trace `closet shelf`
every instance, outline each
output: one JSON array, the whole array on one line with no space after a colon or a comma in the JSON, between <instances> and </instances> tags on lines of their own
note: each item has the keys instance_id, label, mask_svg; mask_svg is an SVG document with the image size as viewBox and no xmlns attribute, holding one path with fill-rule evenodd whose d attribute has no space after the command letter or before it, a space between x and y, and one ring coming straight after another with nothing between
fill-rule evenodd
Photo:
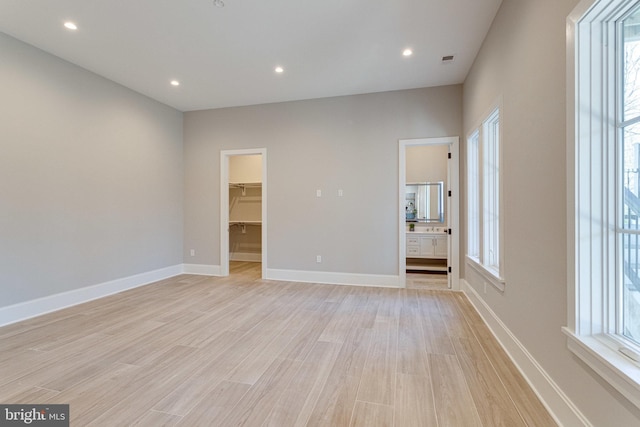
<instances>
[{"instance_id":1,"label":"closet shelf","mask_svg":"<svg viewBox=\"0 0 640 427\"><path fill-rule=\"evenodd\" d=\"M229 221L229 226L231 227L235 226L239 226L241 230L242 233L246 233L246 227L249 226L261 226L261 221Z\"/></svg>"},{"instance_id":2,"label":"closet shelf","mask_svg":"<svg viewBox=\"0 0 640 427\"><path fill-rule=\"evenodd\" d=\"M243 197L244 196L246 195L246 189L249 188L259 188L263 187L261 182L230 182L229 184L229 188L237 188L241 189Z\"/></svg>"},{"instance_id":3,"label":"closet shelf","mask_svg":"<svg viewBox=\"0 0 640 427\"><path fill-rule=\"evenodd\" d=\"M262 182L233 182L228 185L232 188L258 188L262 186Z\"/></svg>"}]
</instances>

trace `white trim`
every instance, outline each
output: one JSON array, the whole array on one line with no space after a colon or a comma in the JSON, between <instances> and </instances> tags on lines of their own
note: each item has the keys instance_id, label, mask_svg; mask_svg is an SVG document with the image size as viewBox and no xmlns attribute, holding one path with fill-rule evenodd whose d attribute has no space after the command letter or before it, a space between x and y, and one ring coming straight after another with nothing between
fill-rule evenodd
<instances>
[{"instance_id":1,"label":"white trim","mask_svg":"<svg viewBox=\"0 0 640 427\"><path fill-rule=\"evenodd\" d=\"M498 265L498 277L502 277L504 269L504 201L503 192L504 184L503 173L504 169L503 142L503 134L504 122L502 104L502 99L500 99L498 105L483 122L481 136L482 162L481 219L482 235L481 246L481 258L486 267L490 271L491 262L490 257L491 248L497 246L498 256L496 261ZM497 238L495 246L490 245L491 237L489 222L486 212L492 208L494 198L497 198L497 213L498 217ZM496 155L498 160L497 181L497 188L491 183L489 166L496 160ZM497 136L493 131L496 124L498 125Z\"/></svg>"},{"instance_id":2,"label":"white trim","mask_svg":"<svg viewBox=\"0 0 640 427\"><path fill-rule=\"evenodd\" d=\"M0 326L6 325L56 311L138 287L181 274L183 270L183 265L175 265L94 285L68 291L0 308Z\"/></svg>"},{"instance_id":3,"label":"white trim","mask_svg":"<svg viewBox=\"0 0 640 427\"><path fill-rule=\"evenodd\" d=\"M267 274L266 279L273 280L329 284L380 287L396 288L400 288L404 287L404 283L399 276L387 275L356 274L352 273L329 272L276 269L267 269Z\"/></svg>"},{"instance_id":4,"label":"white trim","mask_svg":"<svg viewBox=\"0 0 640 427\"><path fill-rule=\"evenodd\" d=\"M498 176L498 186L497 190L498 204L498 274L490 273L499 280L491 279L494 286L504 292L505 282L504 277L505 242L504 199L503 195L504 183L504 144L503 140L504 126L504 117L503 98L501 94L490 106L488 110L481 115L482 119L467 132L466 140L469 141L473 135L477 134L477 169L479 182L477 183L478 211L479 218L476 238L478 246L478 259L467 253L468 258L479 264L489 272L492 270L484 265L488 264L487 243L485 214L487 198L486 172L488 135L487 128L488 124L497 122L499 127L497 136ZM467 163L464 176L467 182L469 178L469 164ZM468 246L470 230L468 226L466 240ZM467 152L467 162L470 160ZM467 217L469 214L467 205Z\"/></svg>"},{"instance_id":5,"label":"white trim","mask_svg":"<svg viewBox=\"0 0 640 427\"><path fill-rule=\"evenodd\" d=\"M489 103L487 108L482 111L478 116L472 123L474 123L466 134L466 139L468 139L475 131L479 131L481 134L482 127L484 123L487 119L495 110L499 110L502 117L503 113L503 95L500 95L495 98L493 102Z\"/></svg>"},{"instance_id":6,"label":"white trim","mask_svg":"<svg viewBox=\"0 0 640 427\"><path fill-rule=\"evenodd\" d=\"M397 204L398 210L398 237L399 235L398 266L399 269L398 274L399 278L404 287L406 287L406 214L403 208L406 202L406 149L408 143L403 140L399 140L399 168L398 191L398 200Z\"/></svg>"},{"instance_id":7,"label":"white trim","mask_svg":"<svg viewBox=\"0 0 640 427\"><path fill-rule=\"evenodd\" d=\"M461 239L460 214L460 202L461 198L460 181L460 148L459 137L455 137L455 139L450 145L450 152L452 157L449 163L448 174L449 172L449 188L452 192L452 197L448 198L449 202L448 227L452 229L452 233L449 237L449 244L448 248L449 254L449 265L452 269L451 278L451 289L456 290L460 290L460 245Z\"/></svg>"},{"instance_id":8,"label":"white trim","mask_svg":"<svg viewBox=\"0 0 640 427\"><path fill-rule=\"evenodd\" d=\"M576 37L577 23L591 5L582 0L567 17L566 24L566 129L566 180L567 200L566 217L567 265L567 319L569 329L576 330L576 316L578 309L575 284L577 275L575 246L576 238L575 229L578 212L576 201L576 179L577 161L575 144L577 131L575 122L576 100L576 81L575 77L576 67Z\"/></svg>"},{"instance_id":9,"label":"white trim","mask_svg":"<svg viewBox=\"0 0 640 427\"><path fill-rule=\"evenodd\" d=\"M229 154L225 151L221 151L220 156L220 230L219 228L220 236L220 261L219 272L221 276L227 276L229 273Z\"/></svg>"},{"instance_id":10,"label":"white trim","mask_svg":"<svg viewBox=\"0 0 640 427\"><path fill-rule=\"evenodd\" d=\"M567 343L569 349L617 390L636 406L640 408L640 370L638 364L632 361L605 343L609 340L612 346L616 344L612 341L605 337L583 336L579 336L564 326L562 330L568 338Z\"/></svg>"},{"instance_id":11,"label":"white trim","mask_svg":"<svg viewBox=\"0 0 640 427\"><path fill-rule=\"evenodd\" d=\"M561 329L567 337L567 348L633 404L640 409L640 372L636 363L619 353L620 344L610 337L617 332L615 304L620 271L611 261L617 249L616 236L618 187L616 183L617 177L616 129L612 120L617 107L615 93L616 68L610 56L615 49L615 22L636 3L629 1L606 1L582 0L567 18L566 56L567 106L566 116L567 128L567 272L567 326Z\"/></svg>"},{"instance_id":12,"label":"white trim","mask_svg":"<svg viewBox=\"0 0 640 427\"><path fill-rule=\"evenodd\" d=\"M463 290L474 307L499 343L557 423L561 426L593 426L573 403L529 352L526 348L506 326L468 282L462 279Z\"/></svg>"},{"instance_id":13,"label":"white trim","mask_svg":"<svg viewBox=\"0 0 640 427\"><path fill-rule=\"evenodd\" d=\"M498 276L494 272L487 268L483 265L478 260L471 256L467 255L466 260L466 264L479 274L493 286L501 292L505 292L505 279Z\"/></svg>"},{"instance_id":14,"label":"white trim","mask_svg":"<svg viewBox=\"0 0 640 427\"><path fill-rule=\"evenodd\" d=\"M256 262L261 262L262 258L262 257L261 253L255 253L237 252L233 252L229 254L229 259L232 261Z\"/></svg>"},{"instance_id":15,"label":"white trim","mask_svg":"<svg viewBox=\"0 0 640 427\"><path fill-rule=\"evenodd\" d=\"M480 154L480 131L477 127L466 139L466 169L465 173L466 193L466 215L467 219L466 236L466 248L467 256L479 259L481 251L480 248L480 205L480 182L481 184L480 173L481 169L479 164Z\"/></svg>"},{"instance_id":16,"label":"white trim","mask_svg":"<svg viewBox=\"0 0 640 427\"><path fill-rule=\"evenodd\" d=\"M399 139L399 168L398 191L398 226L399 240L398 263L399 269L398 273L399 287L406 287L406 218L404 209L406 185L406 148L413 146L444 145L449 145L449 151L452 157L448 164L448 184L449 188L445 189L444 197L447 202L447 228L451 229L452 233L449 237L448 252L449 250L448 265L453 271L449 274L451 290L460 290L460 231L459 220L460 198L459 171L459 137L442 137L438 138ZM452 197L448 197L448 191L452 191Z\"/></svg>"},{"instance_id":17,"label":"white trim","mask_svg":"<svg viewBox=\"0 0 640 427\"><path fill-rule=\"evenodd\" d=\"M183 264L183 268L182 272L185 274L201 275L214 276L222 276L221 269L219 265L192 264Z\"/></svg>"},{"instance_id":18,"label":"white trim","mask_svg":"<svg viewBox=\"0 0 640 427\"><path fill-rule=\"evenodd\" d=\"M261 221L262 225L261 230L261 248L262 278L266 278L267 266L267 161L267 148L255 148L253 149L221 150L220 155L220 263L218 276L229 276L229 170L229 157L240 155L261 155L262 164L261 203Z\"/></svg>"}]
</instances>

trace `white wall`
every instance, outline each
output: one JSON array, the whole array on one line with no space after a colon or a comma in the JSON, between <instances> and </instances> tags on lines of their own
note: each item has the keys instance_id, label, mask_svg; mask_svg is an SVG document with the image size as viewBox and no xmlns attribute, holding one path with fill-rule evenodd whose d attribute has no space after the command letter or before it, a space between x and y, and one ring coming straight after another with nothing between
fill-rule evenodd
<instances>
[{"instance_id":1,"label":"white wall","mask_svg":"<svg viewBox=\"0 0 640 427\"><path fill-rule=\"evenodd\" d=\"M352 96L185 113L185 256L192 247L198 256L188 258L195 264L219 265L219 150L266 147L268 151L268 267L273 269L390 275L398 275L398 140L406 138L457 136L461 131L461 86L444 87ZM323 255L323 264L316 263L316 255ZM322 189L322 198L316 198L316 189ZM338 189L343 189L344 197L337 197Z\"/></svg>"},{"instance_id":2,"label":"white wall","mask_svg":"<svg viewBox=\"0 0 640 427\"><path fill-rule=\"evenodd\" d=\"M0 33L0 80L2 84L0 101L0 307L101 283L182 263L182 229L183 223L182 114L114 83Z\"/></svg>"},{"instance_id":3,"label":"white wall","mask_svg":"<svg viewBox=\"0 0 640 427\"><path fill-rule=\"evenodd\" d=\"M502 294L491 288L483 294L483 280L467 266L464 276L478 295L499 318L553 380L594 426L640 426L640 412L568 352L560 327L567 324L567 282L566 235L566 127L573 124L566 124L565 19L578 0L504 0L480 52L464 85L464 131L469 132L487 113L496 100L502 98L501 122L503 151L504 221L504 261L506 289Z\"/></svg>"}]
</instances>

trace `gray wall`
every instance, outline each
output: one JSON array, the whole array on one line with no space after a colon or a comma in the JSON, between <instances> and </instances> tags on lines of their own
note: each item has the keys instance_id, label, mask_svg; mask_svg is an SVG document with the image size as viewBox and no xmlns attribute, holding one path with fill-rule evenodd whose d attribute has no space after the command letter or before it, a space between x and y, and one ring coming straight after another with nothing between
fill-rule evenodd
<instances>
[{"instance_id":1,"label":"gray wall","mask_svg":"<svg viewBox=\"0 0 640 427\"><path fill-rule=\"evenodd\" d=\"M485 296L482 291L483 280L467 267L465 278L568 396L595 426L625 426L640 425L640 415L623 397L606 385L567 350L565 337L559 328L567 324L566 189L566 124L565 27L566 18L578 0L504 0L491 29L464 85L464 130L467 134L488 112L493 102L502 97L501 125L502 129L505 243L504 258L506 289L503 295L490 288Z\"/></svg>"},{"instance_id":2,"label":"gray wall","mask_svg":"<svg viewBox=\"0 0 640 427\"><path fill-rule=\"evenodd\" d=\"M185 259L192 264L219 265L219 219L220 150L266 147L268 168L267 221L268 268L292 270L398 275L398 139L428 137L459 136L461 131L461 86L452 86L234 108L187 112L184 117L185 166ZM323 264L316 264L316 255L323 255ZM316 188L324 191L321 198L316 198ZM189 257L189 249L196 249L196 257ZM343 189L344 197L337 197L337 189Z\"/></svg>"},{"instance_id":3,"label":"gray wall","mask_svg":"<svg viewBox=\"0 0 640 427\"><path fill-rule=\"evenodd\" d=\"M114 83L0 33L0 80L2 84L0 109L0 307L182 263L182 205L183 201L182 114Z\"/></svg>"},{"instance_id":4,"label":"gray wall","mask_svg":"<svg viewBox=\"0 0 640 427\"><path fill-rule=\"evenodd\" d=\"M0 148L0 307L181 263L219 265L219 150L264 147L268 148L268 230L269 268L376 274L398 274L397 214L398 139L463 135L480 121L495 101L502 97L503 160L506 292L482 291L482 280L467 269L463 276L595 426L640 424L640 413L569 353L560 327L567 323L565 144L565 18L578 0L505 0L463 87L454 86L185 113L183 159L183 114L0 33ZM323 254L324 264L315 264L315 255ZM316 189L323 189L323 198L315 198ZM337 189L344 189L343 198L337 198ZM196 249L196 257L189 257L189 249Z\"/></svg>"}]
</instances>

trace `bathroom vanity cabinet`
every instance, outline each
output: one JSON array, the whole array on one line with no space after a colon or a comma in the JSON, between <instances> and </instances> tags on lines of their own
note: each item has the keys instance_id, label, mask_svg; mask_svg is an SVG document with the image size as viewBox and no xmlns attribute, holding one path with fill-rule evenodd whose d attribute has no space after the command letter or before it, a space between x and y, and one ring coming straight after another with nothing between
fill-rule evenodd
<instances>
[{"instance_id":1,"label":"bathroom vanity cabinet","mask_svg":"<svg viewBox=\"0 0 640 427\"><path fill-rule=\"evenodd\" d=\"M448 238L447 234L441 233L406 232L406 247L407 269L420 270L424 269L428 270L441 269L446 270L446 263L440 268L436 268L436 264L428 264L420 263L419 260L424 259L439 259L446 260L448 256Z\"/></svg>"}]
</instances>

